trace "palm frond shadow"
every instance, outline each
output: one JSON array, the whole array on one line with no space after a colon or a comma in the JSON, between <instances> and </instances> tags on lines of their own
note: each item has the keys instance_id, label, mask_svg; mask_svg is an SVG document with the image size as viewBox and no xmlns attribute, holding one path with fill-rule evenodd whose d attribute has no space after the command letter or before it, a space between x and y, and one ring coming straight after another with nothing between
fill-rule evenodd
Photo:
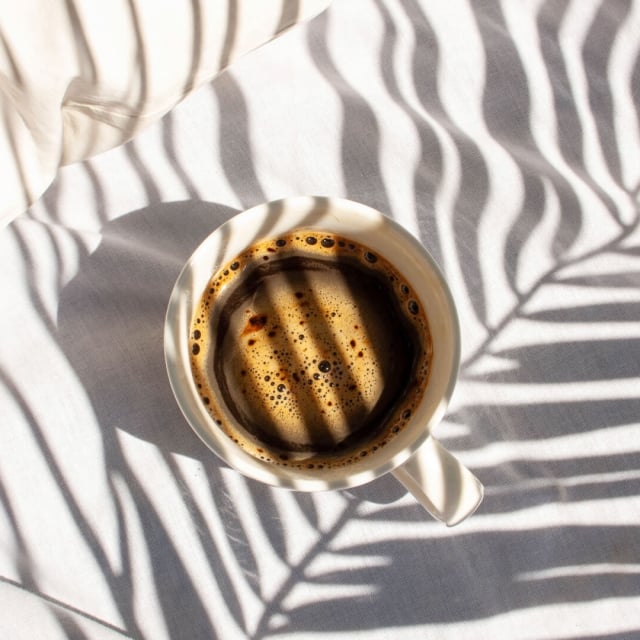
<instances>
[{"instance_id":1,"label":"palm frond shadow","mask_svg":"<svg viewBox=\"0 0 640 640\"><path fill-rule=\"evenodd\" d=\"M583 64L591 71L587 77L589 102L595 112L599 114L597 121L597 135L609 172L617 184L624 184L620 152L617 142L615 106L611 90L600 79L607 78L612 57L602 55L603 51L611 53L611 45L615 40L620 27L628 17L634 5L630 0L621 2L612 4L602 2L593 20L582 50Z\"/></svg>"},{"instance_id":2,"label":"palm frond shadow","mask_svg":"<svg viewBox=\"0 0 640 640\"><path fill-rule=\"evenodd\" d=\"M114 425L157 446L183 495L198 538L232 619L249 637L260 638L288 631L346 631L480 619L516 609L614 596L637 596L640 590L637 572L627 570L633 526L523 526L521 531L485 531L430 537L428 526L404 537L357 544L339 549L349 568L339 570L324 564L336 539L348 524L361 527L422 523L425 514L418 507L403 501L403 492L391 477L347 493L331 527L321 531L320 502L304 494L292 496L300 517L320 534L312 540L291 540L279 515L275 490L246 480L250 504L239 506L229 499L222 476L222 468L185 425L167 385L163 397L148 398L143 389L145 379L166 380L160 340L166 301L181 265L201 239L235 212L231 208L193 202L153 205L104 225L102 245L83 260L77 276L62 291L57 322L49 321L50 330L82 380L103 433L107 471L120 473L131 493L152 557L154 585L169 631L179 638L179 630L169 618L177 600L186 605L194 638L215 637L208 603L202 600L168 530L117 443ZM530 128L530 100L527 78L498 3L484 2L476 10L476 20L488 61L483 106L487 128L521 168L525 196L506 238L502 264L509 284L517 294L517 307L491 326L484 289L489 274L483 272L477 230L486 209L492 178L483 149L449 115L437 89L441 58L438 34L421 2L402 0L399 4L414 28L413 77L418 105L404 96L391 62L399 38L393 16L382 0L375 2L385 26L385 43L379 61L387 92L414 123L421 149L414 177L415 205L425 244L438 259L444 255L432 202L445 172L438 135L448 136L460 159L461 175L453 227L456 256L474 312L488 336L464 365L462 376L473 380L472 366L488 354L507 357L518 365L510 371L481 376L484 382L533 384L588 382L593 369L620 380L638 376L638 342L612 338L595 343L523 344L503 351L494 350L498 338L524 311L533 293L553 282L587 219L570 181L541 156ZM637 495L638 452L632 451L615 456L573 457L557 461L515 458L480 473L489 491L482 513L517 517L520 511L553 501L576 502ZM489 400L464 406L448 418L470 428L469 435L448 438L451 449L480 450L489 443L540 440L634 423L640 407L638 398L612 398L503 406ZM308 45L318 71L334 88L343 108L342 159L346 195L393 214L378 159L382 142L374 111L341 74L325 42L331 19L326 14L309 26ZM223 74L210 88L219 108L223 169L239 202L247 206L266 199L253 161L247 100L232 74ZM550 182L561 204L562 217L548 249L556 261L550 273L541 272L528 291L518 283L521 247L544 217L546 197L542 177ZM605 303L530 312L527 319L547 323L637 321L638 303ZM129 558L123 557L123 576L114 577L99 542L92 537L78 508L73 513L92 553L97 557L129 632L138 632ZM210 503L220 516L233 558L225 554L197 500L187 489L173 454L200 461L207 476ZM557 93L554 106L561 116L558 146L588 183L588 167L571 155L583 130L570 95ZM257 535L267 540L272 552L289 562L287 578L267 597L255 542ZM556 32L548 26L562 10L548 2L539 13L538 27L546 34L545 61L551 74L563 71ZM614 18L602 5L585 46L585 64L595 43L610 42L629 9ZM605 287L638 283L637 271L604 276L571 276L565 284ZM290 605L290 595L299 587L337 587L333 599L322 595L307 604ZM153 203L162 197L132 145L126 153ZM237 575L264 607L253 620L241 605ZM606 145L608 121L600 135L612 176L621 181L615 148ZM95 331L109 348L96 348L82 324L86 316L103 318ZM175 161L172 116L165 120L163 146ZM176 162L174 170L192 196L198 193L185 168ZM575 566L610 566L594 583ZM134 408L143 418L136 423L119 422L119 407ZM500 585L480 590L473 587L481 577L500 575ZM241 508L254 510L260 530L250 530L242 516ZM616 203L590 183L616 221ZM92 174L98 214L102 210L100 177ZM120 515L121 549L128 549L126 524ZM34 300L47 313L35 283L30 283ZM46 197L47 206L56 214L55 188ZM64 497L73 505L72 491L58 478ZM637 96L640 64L635 64L632 82ZM591 99L600 100L600 87L592 84ZM630 248L607 240L606 250ZM296 545L298 561L290 562L290 545ZM43 447L43 455L53 466L55 458ZM602 482L592 476L597 470L605 475ZM366 190L362 175L376 188ZM621 227L620 242L631 227ZM239 179L238 164L247 169ZM516 96L509 86L523 88ZM505 66L505 46L511 53Z\"/></svg>"},{"instance_id":3,"label":"palm frond shadow","mask_svg":"<svg viewBox=\"0 0 640 640\"><path fill-rule=\"evenodd\" d=\"M515 363L526 363L526 365L511 369L507 372L485 373L480 377L486 381L497 381L511 383L533 383L580 382L592 380L609 380L631 378L636 378L640 372L638 357L640 353L640 339L629 338L625 340L609 339L577 340L551 344L545 343L534 344L518 347L496 350L493 354Z\"/></svg>"},{"instance_id":4,"label":"palm frond shadow","mask_svg":"<svg viewBox=\"0 0 640 640\"><path fill-rule=\"evenodd\" d=\"M519 608L606 597L612 588L617 595L630 596L638 593L637 572L627 573L630 527L556 527L552 525L512 533L494 531L438 541L439 549L429 554L429 539L412 539L341 550L355 560L350 571L328 571L310 579L303 573L300 580L336 586L355 585L366 591L366 595L341 596L286 610L286 629L322 629L345 630L484 617ZM638 341L621 339L530 344L495 352L492 346L513 321L524 316L525 305L536 291L559 279L557 271L571 262L565 259L585 225L583 208L571 182L542 156L530 129L530 99L526 76L497 3L490 3L477 10L477 21L488 63L483 109L489 130L521 169L525 192L521 208L508 233L502 265L517 297L517 307L494 327L488 326L488 339L470 359L468 366L489 353L503 356L521 365L519 369L483 376L482 380L532 384L554 382L563 383L637 377ZM513 459L492 470L485 470L488 495L484 513L509 514L553 502L575 503L637 495L637 451L618 455L573 457L556 461ZM427 19L416 3L402 2L416 30L414 81L424 109L451 137L459 154L462 172L454 232L467 287L480 320L486 320L483 273L474 236L489 189L489 178L482 150L449 119L437 93L438 44ZM635 422L639 400L614 397L604 400L502 406L490 403L468 406L450 418L470 426L470 437L446 440L454 446L470 449L494 442L549 438ZM518 285L521 247L542 221L547 207L544 179L550 183L560 203L561 218L548 248L556 262L549 272L541 272L529 291ZM394 487L382 480L373 488L361 488L350 492L356 502L367 502L373 493L387 493L389 506L370 516L352 515L361 521L410 522L417 516L414 506L396 506ZM343 140L356 139L363 120L351 114L346 102L353 94L322 47L313 61L336 87L343 104ZM387 90L397 103L404 101L392 72L393 22L383 3L377 3L390 37L381 64ZM587 321L638 320L637 305L585 306L581 313ZM491 570L506 578L510 593L473 595L465 586ZM423 163L438 157L437 141L418 112L407 104L406 111L419 128ZM567 137L581 130L577 112L564 111L559 145L566 151L580 146ZM529 319L567 323L581 321L579 308L535 312ZM450 607L450 601L437 601L440 590L431 588L434 578L446 585L445 593L463 593L473 599L472 606ZM576 570L562 568L605 564L621 554L620 567L598 575L598 582ZM589 179L586 166L576 167L616 222L620 220L615 202ZM584 47L619 28L620 22L609 22L601 28L597 14ZM621 224L619 235L591 252L589 257L621 247L630 227ZM359 569L355 558L375 552L385 557L388 562ZM429 594L422 609L404 595L408 575L417 593ZM368 153L368 174L380 177L380 172ZM624 273L624 286L638 282L633 273ZM369 201L386 202L385 193L368 195ZM358 187L349 192L349 174L344 172L349 196L355 197ZM326 35L327 17L315 26ZM584 541L581 552L572 545L576 539ZM464 208L470 201L477 205L471 213ZM464 560L469 547L478 555ZM542 564L536 550L544 548ZM511 86L523 88L515 96ZM505 46L513 53L504 57ZM374 126L372 139L379 139ZM617 539L612 546L602 542ZM318 36L310 36L311 47Z\"/></svg>"},{"instance_id":5,"label":"palm frond shadow","mask_svg":"<svg viewBox=\"0 0 640 640\"><path fill-rule=\"evenodd\" d=\"M473 292L471 300L478 318L483 323L487 323L487 302L484 297L481 276L478 236L475 232L485 209L489 195L489 173L485 158L476 141L455 122L448 112L440 96L438 76L442 62L438 36L419 3L414 0L403 0L403 7L416 32L416 41L412 58L414 87L422 108L450 138L455 145L460 163L460 184L452 207L456 213L453 223L453 232L459 257L458 261L468 290ZM425 166L429 166L431 159L426 157L417 172L425 171Z\"/></svg>"},{"instance_id":6,"label":"palm frond shadow","mask_svg":"<svg viewBox=\"0 0 640 640\"><path fill-rule=\"evenodd\" d=\"M382 211L391 211L388 195L383 185L379 154L380 146L380 127L372 107L356 88L349 83L334 60L328 45L328 35L330 27L330 15L326 12L316 18L313 23L313 28L308 30L307 42L309 53L320 76L324 78L339 99L342 113L341 144L341 169L347 197L370 205ZM367 187L369 183L379 186L373 191ZM368 177L366 182L362 181L362 176Z\"/></svg>"},{"instance_id":7,"label":"palm frond shadow","mask_svg":"<svg viewBox=\"0 0 640 640\"><path fill-rule=\"evenodd\" d=\"M634 535L635 527L598 527L553 527L516 532L491 532L457 536L442 547L442 540L400 540L386 543L379 553L388 561L383 565L355 568L346 573L338 572L314 575L314 582L338 586L346 584L361 587L365 593L351 598L338 597L298 607L289 612L289 628L319 631L349 631L387 627L392 620L394 628L424 624L448 623L483 618L527 607L583 601L587 592L592 599L638 595L638 571L626 573L622 561L618 572L614 566L605 573L599 573L595 586L592 575L580 575L580 565L608 563L617 543L623 543L627 536ZM509 584L509 591L497 593L488 583L486 589L468 588L476 583L478 575L495 577ZM369 557L372 551L370 543L345 549L354 560ZM407 596L407 576L411 576L411 592L419 595L419 606L414 598ZM566 558L565 571L555 572L557 557ZM452 603L452 594L465 600L464 608ZM500 573L496 575L496 556L501 556ZM595 556L592 549L601 549Z\"/></svg>"},{"instance_id":8,"label":"palm frond shadow","mask_svg":"<svg viewBox=\"0 0 640 640\"><path fill-rule=\"evenodd\" d=\"M503 266L518 300L516 309L495 327L488 327L488 339L466 364L472 364L487 354L502 356L520 365L509 371L482 376L482 380L506 383L570 383L606 379L631 379L638 376L638 340L619 339L530 344L495 352L492 346L513 321L524 316L543 322L614 322L639 320L637 304L587 305L583 308L551 309L526 315L523 308L534 292L553 281L584 226L584 211L571 182L541 155L530 129L530 99L526 75L497 3L484 3L475 12L487 59L484 112L489 131L521 167L524 189L523 203L506 239ZM512 534L497 532L470 535L465 544L459 537L447 543L446 559L440 562L437 553L428 554L428 541L383 542L375 549L389 559L383 570L377 567L323 574L322 581L330 585L357 584L370 590L366 595L315 602L289 612L288 629L318 629L316 621L339 620L335 630L453 620L445 602L436 602L438 592L427 583L416 586L416 575L445 576L446 593L470 593L463 585L483 573L482 560L464 561L464 544L475 550L488 546L477 554L504 568L512 591L457 610L463 618L472 609L479 618L512 609L584 599L584 589L594 586L591 577L580 576L580 571L554 574L554 570L567 565L607 563L617 552L613 547L599 548L600 541L620 533L619 547L628 549L629 529L612 527L549 527ZM556 461L512 460L491 471L485 471L489 497L484 513L511 513L551 502L579 502L637 495L637 451L618 455L575 457ZM483 287L485 278L473 239L488 190L488 176L481 150L451 123L437 96L438 45L427 20L416 3L402 3L416 30L415 83L424 109L451 135L461 159L462 178L456 213L460 220L454 231L468 291L480 320L486 319ZM471 427L470 437L446 440L454 447L475 448L493 442L549 438L612 426L634 424L639 406L637 399L613 398L606 400L500 406L490 403L468 406L452 417ZM562 214L548 251L557 261L548 274L542 271L529 292L518 284L521 248L542 220L547 205L543 179L548 180L558 198ZM623 560L620 569L598 577L599 592L589 588L590 598L605 597L612 587L618 595L638 593L637 574L626 574ZM590 47L611 41L627 15L625 10L613 20L601 24L601 12L596 15L585 44L585 65ZM562 109L563 126L559 128L560 145L566 155L580 145L570 136L582 128L576 111ZM429 595L424 611L411 606L402 611L402 594L407 574L413 577L412 588ZM578 163L577 171L591 187L616 222L620 220L614 201L588 178L587 166ZM411 521L414 508L393 505L373 515L383 521ZM389 61L394 44L389 42L382 63L387 88L395 101L402 101ZM591 252L589 257L621 246L631 226L621 225L619 236ZM344 108L344 138L356 136L359 124ZM562 539L583 539L589 556L579 557ZM623 286L638 285L638 277L627 271L615 280ZM393 21L382 3L376 3L394 40ZM545 567L536 567L533 549L545 548ZM620 171L610 147L607 161L619 183ZM422 121L420 140L437 151L437 145L424 132L428 125ZM354 498L365 500L375 489L353 490ZM540 15L539 26L543 26L553 8L546 6ZM478 204L470 218L461 203ZM519 576L538 571L541 575L531 580ZM519 572L515 554L525 552ZM418 121L419 113L407 106L407 113ZM360 553L372 553L371 545L362 546ZM470 575L458 576L459 567L465 567ZM323 55L317 55L315 64L324 65ZM504 56L505 46L513 51L511 56ZM390 505L395 498L387 486ZM600 276L603 287L607 285L607 276ZM475 199L463 194L466 187ZM603 478L592 477L598 469ZM502 599L504 610L495 605ZM406 553L406 567L400 559Z\"/></svg>"},{"instance_id":9,"label":"palm frond shadow","mask_svg":"<svg viewBox=\"0 0 640 640\"><path fill-rule=\"evenodd\" d=\"M531 110L531 99L529 85L523 63L498 3L488 3L476 10L476 22L486 56L486 79L483 100L483 111L486 124L492 136L513 158L521 172L524 192L522 207L507 236L504 253L504 271L514 291L519 292L516 276L518 269L518 258L522 244L543 219L546 202L544 179L549 179L554 186L562 211L561 220L551 247L554 255L559 256L573 244L582 226L582 211L576 194L564 176L542 158L530 126Z\"/></svg>"}]
</instances>

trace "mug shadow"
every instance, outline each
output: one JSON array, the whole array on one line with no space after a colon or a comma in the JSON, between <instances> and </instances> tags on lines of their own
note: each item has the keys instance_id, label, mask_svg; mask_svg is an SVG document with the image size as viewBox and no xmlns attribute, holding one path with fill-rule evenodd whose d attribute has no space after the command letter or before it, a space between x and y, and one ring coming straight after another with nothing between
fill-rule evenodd
<instances>
[{"instance_id":1,"label":"mug shadow","mask_svg":"<svg viewBox=\"0 0 640 640\"><path fill-rule=\"evenodd\" d=\"M163 330L166 305L174 283L183 265L196 247L206 236L237 212L229 207L196 201L155 204L117 219L104 227L102 241L96 251L85 257L78 269L78 274L61 292L58 316L58 340L86 390L105 438L109 439L118 428L135 437L155 444L162 451L185 455L195 459L212 458L188 426L175 401L166 375L163 352Z\"/></svg>"}]
</instances>

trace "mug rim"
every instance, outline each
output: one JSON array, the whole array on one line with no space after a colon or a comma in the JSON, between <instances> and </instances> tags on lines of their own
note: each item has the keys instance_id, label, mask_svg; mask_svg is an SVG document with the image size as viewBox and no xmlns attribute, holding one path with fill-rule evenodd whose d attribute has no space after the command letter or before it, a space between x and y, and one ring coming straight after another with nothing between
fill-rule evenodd
<instances>
[{"instance_id":1,"label":"mug rim","mask_svg":"<svg viewBox=\"0 0 640 640\"><path fill-rule=\"evenodd\" d=\"M211 451L230 466L246 476L270 485L305 491L340 489L361 485L397 468L412 456L444 416L455 388L460 360L460 325L454 300L442 271L426 248L403 226L392 218L369 206L343 198L320 196L293 196L259 204L236 214L215 229L200 243L183 266L171 292L165 317L164 334L165 365L174 397L189 426ZM435 316L444 335L448 350L447 354L438 354L434 339L434 365L444 378L429 382L408 427L394 438L384 451L344 467L307 471L290 466L283 467L258 459L233 442L215 423L201 401L191 374L189 348L189 331L194 310L210 278L224 264L260 240L303 228L340 233L378 251L408 279L424 305L426 287L417 281L418 275L432 279L429 294L439 305L438 316L427 314L429 324ZM379 245L371 247L371 239L394 243L399 249L398 255L390 256ZM431 388L436 384L438 393Z\"/></svg>"}]
</instances>

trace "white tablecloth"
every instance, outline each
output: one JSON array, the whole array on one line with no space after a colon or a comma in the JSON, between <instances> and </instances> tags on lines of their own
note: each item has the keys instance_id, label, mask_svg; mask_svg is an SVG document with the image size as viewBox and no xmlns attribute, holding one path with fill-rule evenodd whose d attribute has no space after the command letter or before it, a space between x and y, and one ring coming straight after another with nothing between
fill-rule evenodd
<instances>
[{"instance_id":1,"label":"white tablecloth","mask_svg":"<svg viewBox=\"0 0 640 640\"><path fill-rule=\"evenodd\" d=\"M257 638L619 639L640 637L640 1L335 0L326 13L245 57L126 145L63 169L44 197L0 233L0 638L125 638L164 639ZM296 194L335 195L357 200L388 213L417 235L446 271L459 308L463 332L463 365L452 407L435 434L486 484L486 499L475 516L452 530L432 520L390 475L356 490L308 495L269 488L243 478L215 458L190 430L173 400L164 369L162 335L165 305L182 264L206 234L235 213L259 202Z\"/></svg>"}]
</instances>

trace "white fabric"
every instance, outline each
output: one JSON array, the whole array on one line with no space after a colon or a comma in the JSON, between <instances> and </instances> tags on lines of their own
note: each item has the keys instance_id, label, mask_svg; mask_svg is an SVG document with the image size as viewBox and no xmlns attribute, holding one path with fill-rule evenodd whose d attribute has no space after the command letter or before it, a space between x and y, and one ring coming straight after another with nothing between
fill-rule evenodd
<instances>
[{"instance_id":1,"label":"white fabric","mask_svg":"<svg viewBox=\"0 0 640 640\"><path fill-rule=\"evenodd\" d=\"M34 0L0 1L0 169L0 225L26 209L52 181L59 166L78 161L127 141L150 123L156 121L195 88L211 78L244 53L268 41L288 27L321 11L331 0L113 0L98 4L89 0L50 1Z\"/></svg>"},{"instance_id":2,"label":"white fabric","mask_svg":"<svg viewBox=\"0 0 640 640\"><path fill-rule=\"evenodd\" d=\"M42 199L0 233L0 637L102 637L206 640L211 638L384 639L625 640L640 637L640 236L638 222L640 171L640 3L636 1L335 0L323 14L240 60L128 143L62 170ZM162 322L171 287L185 259L208 232L243 208L279 197L304 193L349 197L387 212L416 234L444 267L458 304L463 334L463 363L454 401L436 436L486 484L485 501L471 518L452 530L430 519L391 475L354 491L296 495L248 482L215 459L190 431L171 397L162 356Z\"/></svg>"}]
</instances>

